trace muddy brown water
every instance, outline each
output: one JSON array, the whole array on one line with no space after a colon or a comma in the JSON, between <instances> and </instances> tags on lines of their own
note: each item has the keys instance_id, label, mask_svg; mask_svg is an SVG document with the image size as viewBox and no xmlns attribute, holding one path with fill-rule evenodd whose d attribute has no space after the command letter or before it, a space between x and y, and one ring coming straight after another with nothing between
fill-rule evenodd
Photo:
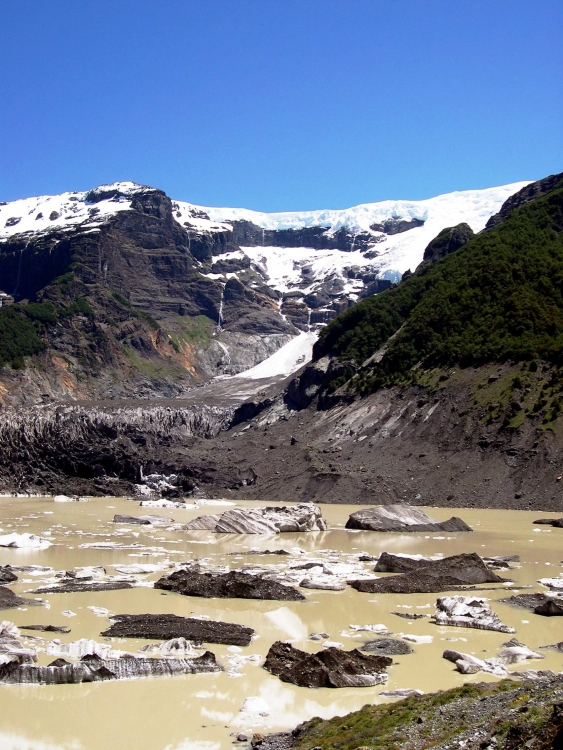
<instances>
[{"instance_id":1,"label":"muddy brown water","mask_svg":"<svg viewBox=\"0 0 563 750\"><path fill-rule=\"evenodd\" d=\"M0 618L18 624L50 624L70 626L71 634L33 633L48 640L58 637L65 642L85 637L104 642L100 634L109 624L107 616L95 614L89 607L102 607L113 613L173 613L184 616L196 615L253 626L258 636L244 649L208 644L226 670L220 673L77 685L41 686L0 686L0 750L85 750L123 748L146 750L215 750L232 747L233 733L287 729L311 717L341 715L368 704L394 700L380 696L381 691L413 687L428 692L497 677L487 674L461 675L441 656L444 648L454 648L484 658L496 656L501 644L513 636L500 633L434 625L427 619L411 621L392 615L392 611L432 613L437 595L368 595L349 588L340 592L303 589L307 602L286 602L198 599L142 587L107 592L42 595L43 605L2 611ZM535 581L543 577L554 577L563 573L563 530L533 526L532 521L548 513L498 510L456 510L476 531L465 534L386 534L344 530L345 519L359 506L321 506L331 529L325 532L263 536L220 535L140 526L116 526L111 522L115 513L164 515L179 522L226 509L212 504L195 509L142 509L127 499L97 498L87 503L57 504L50 498L0 498L0 533L25 532L47 535L54 545L44 550L0 548L0 565L41 565L60 570L89 565L102 565L112 574L112 565L211 558L213 563L236 566L246 562L285 564L295 558L235 557L228 554L253 549L302 548L301 562L325 549L347 554L389 552L430 555L478 551L483 556L520 554L522 565L504 576L513 578L515 590L546 590ZM285 684L262 669L260 664L274 640L290 640L299 648L315 652L321 645L307 639L310 633L323 631L349 649L374 636L366 632L350 637L350 625L385 624L391 633L433 637L430 643L412 643L414 654L395 657L387 685L364 688L310 690ZM516 628L515 637L533 649L563 640L562 619L543 617L493 601L507 594L505 586L485 593L503 622ZM563 670L563 653L546 649L544 660L509 666L510 672L529 668ZM22 573L12 590L28 596L46 577ZM239 712L245 698L261 697L269 715L250 717ZM239 677L228 674L235 657L258 654L260 662L241 665ZM114 638L113 647L135 652L148 641ZM94 549L79 546L101 541L140 546L126 549ZM441 521L453 515L446 507L428 511ZM40 663L48 663L55 657L41 654ZM139 577L152 582L163 573Z\"/></svg>"}]
</instances>

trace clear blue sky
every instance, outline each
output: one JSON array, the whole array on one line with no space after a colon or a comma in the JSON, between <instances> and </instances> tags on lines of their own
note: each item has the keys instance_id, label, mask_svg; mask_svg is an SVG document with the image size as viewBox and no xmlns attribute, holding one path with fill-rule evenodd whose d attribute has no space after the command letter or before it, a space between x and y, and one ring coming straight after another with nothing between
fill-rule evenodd
<instances>
[{"instance_id":1,"label":"clear blue sky","mask_svg":"<svg viewBox=\"0 0 563 750\"><path fill-rule=\"evenodd\" d=\"M480 188L526 179L536 179L563 169L563 2L557 0L4 0L0 4L1 51L0 200L88 188L108 181L131 180L160 187L173 197L206 205L242 206L264 210L336 208L389 198L418 199L458 189Z\"/></svg>"}]
</instances>

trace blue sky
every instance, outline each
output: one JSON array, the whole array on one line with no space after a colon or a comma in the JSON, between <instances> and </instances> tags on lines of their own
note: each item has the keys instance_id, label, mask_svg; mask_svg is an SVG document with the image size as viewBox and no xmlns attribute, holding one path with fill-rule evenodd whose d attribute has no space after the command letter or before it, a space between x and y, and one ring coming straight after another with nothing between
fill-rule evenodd
<instances>
[{"instance_id":1,"label":"blue sky","mask_svg":"<svg viewBox=\"0 0 563 750\"><path fill-rule=\"evenodd\" d=\"M114 0L3 0L0 6L1 29L0 200L88 188L101 183L128 179L162 188L173 197L206 205L242 206L263 210L336 208L389 198L419 199L454 190L487 187L525 179L536 179L563 169L563 4L556 0Z\"/></svg>"}]
</instances>

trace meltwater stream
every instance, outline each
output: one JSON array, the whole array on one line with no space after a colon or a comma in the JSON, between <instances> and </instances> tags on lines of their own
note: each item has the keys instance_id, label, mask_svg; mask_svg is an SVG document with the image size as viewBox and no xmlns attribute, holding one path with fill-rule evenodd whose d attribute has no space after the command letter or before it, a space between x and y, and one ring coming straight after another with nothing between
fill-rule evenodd
<instances>
[{"instance_id":1,"label":"meltwater stream","mask_svg":"<svg viewBox=\"0 0 563 750\"><path fill-rule=\"evenodd\" d=\"M105 639L99 634L110 626L107 614L171 613L183 616L197 616L254 627L257 637L246 647L206 644L224 668L223 672L72 685L0 685L0 750L91 750L134 747L138 750L218 750L233 747L234 733L264 732L290 728L314 715L328 717L391 699L379 693L397 688L416 688L426 692L458 686L464 682L499 679L490 674L460 675L441 653L449 647L484 658L494 657L509 636L502 633L433 625L428 618L407 621L391 612L432 613L437 595L367 595L348 587L343 592L302 589L307 601L288 602L193 598L157 590L145 585L125 590L37 595L32 593L54 575L52 571L18 572L19 580L10 586L17 595L41 598L45 604L1 611L0 619L14 622L18 626L34 624L68 626L70 634L20 631L52 642L56 638L65 643L86 637L132 653L154 641L131 639ZM513 590L546 591L536 580L562 574L563 529L533 526L532 521L546 514L514 511L455 510L476 531L463 534L390 534L344 530L344 522L357 506L321 506L329 531L267 536L217 535L207 531L189 532L177 528L112 524L114 514L158 513L182 523L204 513L212 513L227 509L214 506L150 510L124 499L96 498L87 503L56 504L51 498L1 498L0 503L0 533L37 533L53 542L48 549L0 548L0 565L35 565L60 571L83 566L103 566L110 575L123 565L154 563L162 570L137 577L142 582L155 581L174 563L207 557L206 564L236 567L251 563L285 566L320 558L345 561L386 552L445 556L469 551L485 556L521 555L520 567L499 574L514 579ZM372 632L355 631L351 626L383 625L397 637L423 636L409 641L415 653L394 657L387 684L367 688L307 689L283 683L260 666L274 640L288 640L305 651L318 651L322 643L308 639L310 634L323 632L348 650L375 636ZM563 640L561 618L546 618L494 601L506 595L506 586L484 593L502 621L516 630L515 637L534 650ZM509 672L524 669L563 670L563 653L540 649L546 659L509 666ZM288 549L290 556L250 556L249 549ZM453 515L445 508L429 511L440 521ZM54 654L40 653L39 664L49 664ZM119 546L115 549L92 546L110 542ZM31 641L46 649L44 641Z\"/></svg>"}]
</instances>

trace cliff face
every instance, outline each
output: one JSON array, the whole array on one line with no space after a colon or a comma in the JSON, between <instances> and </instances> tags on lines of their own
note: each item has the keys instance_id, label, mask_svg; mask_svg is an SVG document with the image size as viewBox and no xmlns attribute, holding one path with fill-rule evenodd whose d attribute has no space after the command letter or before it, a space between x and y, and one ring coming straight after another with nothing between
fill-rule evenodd
<instances>
[{"instance_id":1,"label":"cliff face","mask_svg":"<svg viewBox=\"0 0 563 750\"><path fill-rule=\"evenodd\" d=\"M277 300L242 281L210 278L203 274L210 270L199 258L233 247L224 232L189 232L174 220L171 200L160 190L139 187L131 197L118 189L99 189L86 194L88 212L84 222L69 227L56 225L43 231L16 234L0 243L0 277L2 287L12 293L16 303L10 315L29 313L27 302L40 303L49 314L47 322L38 327L47 350L30 362L25 373L4 369L0 377L8 399L44 394L56 397L116 397L126 395L172 396L220 372L237 372L256 365L298 332L278 314ZM126 199L131 199L127 209L104 215L98 206L119 205Z\"/></svg>"}]
</instances>

